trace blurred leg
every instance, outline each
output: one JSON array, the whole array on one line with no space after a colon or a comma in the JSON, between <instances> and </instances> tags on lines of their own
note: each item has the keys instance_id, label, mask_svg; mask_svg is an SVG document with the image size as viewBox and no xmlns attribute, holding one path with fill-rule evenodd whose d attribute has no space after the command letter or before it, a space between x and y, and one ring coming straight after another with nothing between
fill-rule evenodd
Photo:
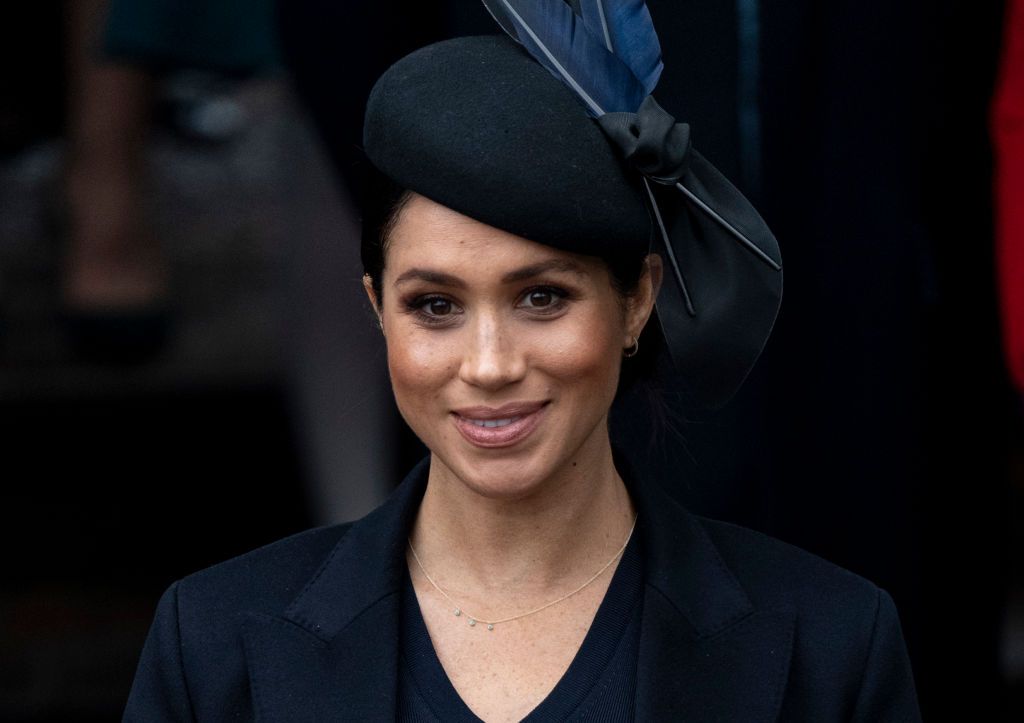
<instances>
[{"instance_id":1,"label":"blurred leg","mask_svg":"<svg viewBox=\"0 0 1024 723\"><path fill-rule=\"evenodd\" d=\"M153 81L142 69L104 61L99 54L99 37L106 10L106 0L72 0L66 4L69 54L68 143L66 186L68 217L68 242L62 279L64 302L69 311L134 310L162 301L166 291L166 274L162 257L146 218L145 148Z\"/></svg>"}]
</instances>

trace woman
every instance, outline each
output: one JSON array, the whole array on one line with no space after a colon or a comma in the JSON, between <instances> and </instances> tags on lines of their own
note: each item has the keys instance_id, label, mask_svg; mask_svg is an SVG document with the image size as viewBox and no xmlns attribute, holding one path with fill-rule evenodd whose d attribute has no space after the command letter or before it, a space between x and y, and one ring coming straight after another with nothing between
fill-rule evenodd
<instances>
[{"instance_id":1,"label":"woman","mask_svg":"<svg viewBox=\"0 0 1024 723\"><path fill-rule=\"evenodd\" d=\"M508 38L464 38L430 46L399 62L379 80L367 109L365 148L380 183L366 205L364 246L365 286L385 337L395 399L406 421L431 451L384 506L357 523L303 533L174 583L160 603L126 712L127 720L719 720L915 720L919 716L896 613L888 595L858 577L754 532L694 517L629 468L635 448L614 454L608 429L612 405L669 363L694 404L721 404L742 381L770 332L782 287L777 244L750 205L689 146L688 128L671 120L649 97L661 67L648 15L604 17L601 5L502 1L490 6L500 24L554 75Z\"/></svg>"}]
</instances>

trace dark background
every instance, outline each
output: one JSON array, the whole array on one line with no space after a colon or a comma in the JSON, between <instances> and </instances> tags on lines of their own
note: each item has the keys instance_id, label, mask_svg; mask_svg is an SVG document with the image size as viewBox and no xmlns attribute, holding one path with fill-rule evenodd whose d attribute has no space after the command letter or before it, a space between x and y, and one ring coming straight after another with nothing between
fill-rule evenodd
<instances>
[{"instance_id":1,"label":"dark background","mask_svg":"<svg viewBox=\"0 0 1024 723\"><path fill-rule=\"evenodd\" d=\"M0 720L100 720L118 717L157 596L176 577L311 525L359 516L399 479L416 453L389 406L381 347L360 290L356 224L350 199L364 100L375 77L404 52L445 36L493 30L477 3L350 2L214 3L223 17L190 4L116 0L89 62L108 57L148 75L155 89L144 149L145 212L171 268L169 337L146 360L97 362L69 324L60 289L69 237L64 181L75 110L65 100L76 57L68 48L68 2L0 10L4 74L0 135L0 560ZM695 145L753 199L780 240L786 262L786 293L776 331L746 388L720 415L698 420L672 407L672 429L647 471L699 512L762 529L864 575L892 593L900 609L926 720L1019 720L1024 713L1023 434L1020 395L1011 390L1002 364L992 255L991 156L987 125L1003 27L1000 3L773 0L650 0L667 67L656 95L663 106L692 125ZM218 133L200 123L202 110L228 128Z\"/></svg>"}]
</instances>

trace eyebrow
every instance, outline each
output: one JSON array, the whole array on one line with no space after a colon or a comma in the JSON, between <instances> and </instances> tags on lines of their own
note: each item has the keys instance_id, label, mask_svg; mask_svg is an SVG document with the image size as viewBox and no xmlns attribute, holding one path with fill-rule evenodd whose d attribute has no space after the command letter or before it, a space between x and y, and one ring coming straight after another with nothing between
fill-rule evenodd
<instances>
[{"instance_id":1,"label":"eyebrow","mask_svg":"<svg viewBox=\"0 0 1024 723\"><path fill-rule=\"evenodd\" d=\"M584 271L581 266L574 261L567 259L553 259L518 269L508 273L502 277L502 283L509 283L529 279L550 271L570 273L581 276L585 275Z\"/></svg>"},{"instance_id":2,"label":"eyebrow","mask_svg":"<svg viewBox=\"0 0 1024 723\"><path fill-rule=\"evenodd\" d=\"M398 285L408 281L417 280L425 281L429 283L459 288L464 288L465 284L457 277L446 273L428 269L413 268L396 277L395 284Z\"/></svg>"},{"instance_id":3,"label":"eyebrow","mask_svg":"<svg viewBox=\"0 0 1024 723\"><path fill-rule=\"evenodd\" d=\"M572 260L564 259L553 259L526 266L509 272L502 277L502 283L512 283L529 279L552 271L570 273L582 276L586 274L581 266ZM455 288L463 288L467 285L459 278L453 275L436 270L420 268L412 268L399 275L395 281L396 285L413 280L419 280Z\"/></svg>"}]
</instances>

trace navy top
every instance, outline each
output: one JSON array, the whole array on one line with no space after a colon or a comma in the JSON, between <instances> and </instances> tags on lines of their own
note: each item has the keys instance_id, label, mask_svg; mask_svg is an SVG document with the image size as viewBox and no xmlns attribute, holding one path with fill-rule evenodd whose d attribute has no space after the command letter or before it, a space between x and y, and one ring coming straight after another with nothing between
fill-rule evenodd
<instances>
[{"instance_id":1,"label":"navy top","mask_svg":"<svg viewBox=\"0 0 1024 723\"><path fill-rule=\"evenodd\" d=\"M887 594L865 580L798 549L749 530L691 515L655 484L634 480L629 489L638 510L643 577L642 627L637 648L633 719L701 723L744 721L907 723L920 721L911 672L895 606ZM399 680L412 681L398 665L410 626L402 621L408 537L426 488L429 460L423 461L382 507L358 522L307 531L174 582L161 599L141 660L123 720L129 723L174 723L187 720L358 721L393 723L398 715ZM604 627L602 611L592 636Z\"/></svg>"},{"instance_id":2,"label":"navy top","mask_svg":"<svg viewBox=\"0 0 1024 723\"><path fill-rule=\"evenodd\" d=\"M563 676L545 699L523 721L574 721L603 722L633 721L636 686L636 672L643 593L642 557L635 534L625 550L602 602L577 654ZM449 680L435 652L419 607L410 577L407 571L402 596L400 657L397 709L397 720L403 723L479 723L479 718L467 707ZM491 634L483 624L478 624L479 634Z\"/></svg>"}]
</instances>

